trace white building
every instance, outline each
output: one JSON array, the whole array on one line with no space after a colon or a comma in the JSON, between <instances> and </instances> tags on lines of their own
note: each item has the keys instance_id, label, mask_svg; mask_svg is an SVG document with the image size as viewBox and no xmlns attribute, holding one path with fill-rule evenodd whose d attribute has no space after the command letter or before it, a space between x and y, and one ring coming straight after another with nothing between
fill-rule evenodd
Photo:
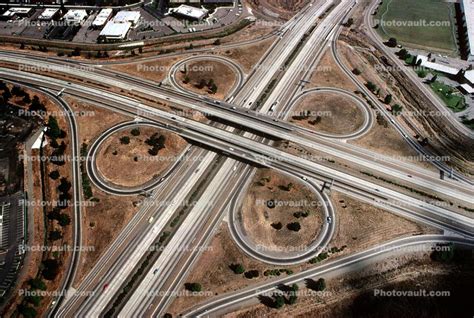
<instances>
[{"instance_id":1,"label":"white building","mask_svg":"<svg viewBox=\"0 0 474 318\"><path fill-rule=\"evenodd\" d=\"M458 74L460 70L455 68L440 64L432 62L430 62L427 56L422 55L418 55L416 58L416 64L420 63L419 65L422 67L428 68L436 71L454 76Z\"/></svg>"},{"instance_id":2,"label":"white building","mask_svg":"<svg viewBox=\"0 0 474 318\"><path fill-rule=\"evenodd\" d=\"M72 10L74 9L70 10L64 15L63 19L68 25L77 24L81 24L87 19L88 15L86 11L87 10Z\"/></svg>"},{"instance_id":3,"label":"white building","mask_svg":"<svg viewBox=\"0 0 474 318\"><path fill-rule=\"evenodd\" d=\"M52 20L54 18L58 15L60 9L48 8L42 12L38 18L39 20L48 21Z\"/></svg>"},{"instance_id":4,"label":"white building","mask_svg":"<svg viewBox=\"0 0 474 318\"><path fill-rule=\"evenodd\" d=\"M208 9L198 8L186 5L180 5L180 6L176 8L171 10L172 13L179 16L190 19L199 21L206 17L208 14Z\"/></svg>"},{"instance_id":5,"label":"white building","mask_svg":"<svg viewBox=\"0 0 474 318\"><path fill-rule=\"evenodd\" d=\"M110 18L112 14L112 9L108 8L101 10L92 23L92 26L95 28L100 28L104 26Z\"/></svg>"},{"instance_id":6,"label":"white building","mask_svg":"<svg viewBox=\"0 0 474 318\"><path fill-rule=\"evenodd\" d=\"M133 27L137 27L141 15L139 11L119 11L112 20L116 23L130 23Z\"/></svg>"},{"instance_id":7,"label":"white building","mask_svg":"<svg viewBox=\"0 0 474 318\"><path fill-rule=\"evenodd\" d=\"M3 17L12 18L15 16L24 17L28 17L32 15L34 11L33 8L21 7L14 7L7 10L7 11L3 13Z\"/></svg>"},{"instance_id":8,"label":"white building","mask_svg":"<svg viewBox=\"0 0 474 318\"><path fill-rule=\"evenodd\" d=\"M107 23L100 33L99 37L100 36L104 38L108 41L121 41L127 38L127 35L132 25L130 22L127 22L117 23L113 20L108 22Z\"/></svg>"},{"instance_id":9,"label":"white building","mask_svg":"<svg viewBox=\"0 0 474 318\"><path fill-rule=\"evenodd\" d=\"M461 10L463 11L464 16L464 20L465 26L467 30L467 37L466 39L467 43L468 57L468 61L474 61L474 0L461 0L460 3Z\"/></svg>"}]
</instances>

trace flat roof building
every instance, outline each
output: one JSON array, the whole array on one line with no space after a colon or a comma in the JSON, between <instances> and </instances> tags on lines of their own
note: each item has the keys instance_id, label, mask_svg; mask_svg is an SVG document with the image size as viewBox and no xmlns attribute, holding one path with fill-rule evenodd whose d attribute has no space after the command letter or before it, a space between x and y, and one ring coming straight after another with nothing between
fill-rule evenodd
<instances>
[{"instance_id":1,"label":"flat roof building","mask_svg":"<svg viewBox=\"0 0 474 318\"><path fill-rule=\"evenodd\" d=\"M418 55L416 58L417 66L419 62L421 67L424 67L450 75L457 75L460 71L461 70L455 68L440 64L432 62L430 62L427 56L422 55Z\"/></svg>"},{"instance_id":2,"label":"flat roof building","mask_svg":"<svg viewBox=\"0 0 474 318\"><path fill-rule=\"evenodd\" d=\"M59 9L50 8L47 8L39 15L38 19L41 20L45 21L49 21L59 16Z\"/></svg>"},{"instance_id":3,"label":"flat roof building","mask_svg":"<svg viewBox=\"0 0 474 318\"><path fill-rule=\"evenodd\" d=\"M112 14L112 9L108 8L101 10L92 23L92 26L96 28L99 28L104 26L110 18Z\"/></svg>"},{"instance_id":4,"label":"flat roof building","mask_svg":"<svg viewBox=\"0 0 474 318\"><path fill-rule=\"evenodd\" d=\"M474 0L460 0L460 7L463 13L464 17L464 21L466 29L467 52L467 57L468 61L474 61Z\"/></svg>"},{"instance_id":5,"label":"flat roof building","mask_svg":"<svg viewBox=\"0 0 474 318\"><path fill-rule=\"evenodd\" d=\"M127 22L117 23L113 20L108 22L107 23L101 32L99 36L104 38L108 41L121 41L125 39L126 39L128 33L132 25L130 22Z\"/></svg>"},{"instance_id":6,"label":"flat roof building","mask_svg":"<svg viewBox=\"0 0 474 318\"><path fill-rule=\"evenodd\" d=\"M7 10L7 11L3 13L3 16L10 17L18 16L21 17L27 17L31 16L34 12L34 10L33 8L21 7L14 7Z\"/></svg>"},{"instance_id":7,"label":"flat roof building","mask_svg":"<svg viewBox=\"0 0 474 318\"><path fill-rule=\"evenodd\" d=\"M87 19L88 15L86 11L87 10L81 10L71 9L63 16L64 22L65 20L68 25L71 24L81 24Z\"/></svg>"},{"instance_id":8,"label":"flat roof building","mask_svg":"<svg viewBox=\"0 0 474 318\"><path fill-rule=\"evenodd\" d=\"M183 4L178 7L174 9L171 9L171 12L176 15L179 16L189 19L196 20L200 21L208 15L208 9L198 8L186 5Z\"/></svg>"},{"instance_id":9,"label":"flat roof building","mask_svg":"<svg viewBox=\"0 0 474 318\"><path fill-rule=\"evenodd\" d=\"M137 26L141 15L139 11L119 11L112 20L116 23L130 23L133 27Z\"/></svg>"}]
</instances>

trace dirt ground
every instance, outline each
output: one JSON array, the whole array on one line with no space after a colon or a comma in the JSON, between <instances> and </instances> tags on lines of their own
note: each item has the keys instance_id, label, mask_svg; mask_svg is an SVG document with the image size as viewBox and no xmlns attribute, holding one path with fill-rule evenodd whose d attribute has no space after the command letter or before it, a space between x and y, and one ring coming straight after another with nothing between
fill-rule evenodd
<instances>
[{"instance_id":1,"label":"dirt ground","mask_svg":"<svg viewBox=\"0 0 474 318\"><path fill-rule=\"evenodd\" d=\"M291 18L294 15L310 1L306 0L249 0L248 2L251 7L257 13L266 17L274 18L278 18L286 20Z\"/></svg>"},{"instance_id":2,"label":"dirt ground","mask_svg":"<svg viewBox=\"0 0 474 318\"><path fill-rule=\"evenodd\" d=\"M344 89L350 91L354 91L357 89L355 85L345 74L340 68L335 61L331 53L331 50L327 49L321 58L312 75L310 82L307 86L307 88L312 87L332 87Z\"/></svg>"},{"instance_id":3,"label":"dirt ground","mask_svg":"<svg viewBox=\"0 0 474 318\"><path fill-rule=\"evenodd\" d=\"M108 65L104 68L109 68L113 70L128 74L138 78L142 78L148 80L156 82L160 82L164 80L169 72L170 68L177 62L184 57L190 56L189 55L185 55L180 57L170 57L160 58L155 60L143 62L138 62L126 64L122 64Z\"/></svg>"},{"instance_id":4,"label":"dirt ground","mask_svg":"<svg viewBox=\"0 0 474 318\"><path fill-rule=\"evenodd\" d=\"M225 50L221 50L217 51L217 54L225 56L232 59L241 65L245 72L249 73L251 70L259 61L270 47L275 40L275 36L270 38L254 44L241 46L234 48Z\"/></svg>"},{"instance_id":5,"label":"dirt ground","mask_svg":"<svg viewBox=\"0 0 474 318\"><path fill-rule=\"evenodd\" d=\"M345 244L344 250L336 254L330 254L329 260L363 250L377 243L388 241L401 236L409 236L422 233L435 233L433 229L418 225L380 209L332 191L331 198L336 210L336 230L335 235L328 247L342 248ZM241 289L254 283L268 280L272 277L261 275L265 270L281 268L261 263L247 256L241 251L233 241L230 235L227 224L223 223L220 229L210 243L208 248L200 257L186 281L191 282L199 282L203 287L203 291L211 292L216 296L225 293ZM168 311L174 315L181 313L200 302L210 298L209 294L201 296L178 296L171 305ZM242 264L245 270L258 270L260 274L258 278L250 280L241 275L236 274L228 267L232 264ZM299 272L316 265L305 263L298 266L286 267L294 272Z\"/></svg>"},{"instance_id":6,"label":"dirt ground","mask_svg":"<svg viewBox=\"0 0 474 318\"><path fill-rule=\"evenodd\" d=\"M99 136L105 130L121 122L134 119L126 115L111 111L100 107L96 107L91 105L76 98L65 96L66 101L76 114L76 121L78 125L78 129L81 139L80 138L81 143L89 144L93 140Z\"/></svg>"},{"instance_id":7,"label":"dirt ground","mask_svg":"<svg viewBox=\"0 0 474 318\"><path fill-rule=\"evenodd\" d=\"M452 314L452 308L438 308L441 307L448 307L445 301L457 303L459 308L455 310L466 313L468 296L452 300L452 296L441 299L436 297L403 297L395 298L374 296L374 289L388 291L397 290L418 291L423 289L427 291L447 290L454 294L462 291L472 280L472 271L469 274L467 283L462 281L465 274L461 273L459 266L434 263L430 260L429 253L418 252L393 257L367 266L363 270L333 278L326 279L326 289L322 292L316 292L302 285L297 293L298 299L295 305L286 305L278 310L259 304L224 315L227 318L274 317L324 317L342 317L353 316L355 312L358 317L418 317L429 312L432 317L443 317L444 313L439 315L437 313L448 311ZM314 276L314 280L319 278Z\"/></svg>"},{"instance_id":8,"label":"dirt ground","mask_svg":"<svg viewBox=\"0 0 474 318\"><path fill-rule=\"evenodd\" d=\"M202 61L192 61L183 65L181 69L176 72L176 79L179 85L183 88L202 95L210 96L213 98L223 100L229 93L237 82L237 76L231 68L223 63L215 61L208 61L204 60ZM209 84L209 81L214 81L217 87L217 92L213 93L208 85L206 85L201 88L199 87L202 80Z\"/></svg>"},{"instance_id":9,"label":"dirt ground","mask_svg":"<svg viewBox=\"0 0 474 318\"><path fill-rule=\"evenodd\" d=\"M303 248L311 243L318 235L324 221L323 209L320 202L310 188L295 178L280 174L268 169L258 169L253 179L242 206L241 212L243 229L256 245L263 245L271 250L284 251L294 248ZM297 232L288 229L287 225L293 222L301 223L301 229ZM308 217L296 217L294 213L308 212ZM268 206L267 202L275 199L275 206L271 209L272 205ZM281 229L274 229L274 224L281 224ZM288 192L286 188L290 183L294 185Z\"/></svg>"},{"instance_id":10,"label":"dirt ground","mask_svg":"<svg viewBox=\"0 0 474 318\"><path fill-rule=\"evenodd\" d=\"M345 96L334 93L314 93L304 96L293 109L292 113L293 117L289 117L290 122L296 123L306 128L320 132L338 135L343 135L355 132L361 128L364 123L364 114L358 105L352 100ZM309 117L298 119L298 115L307 112Z\"/></svg>"},{"instance_id":11,"label":"dirt ground","mask_svg":"<svg viewBox=\"0 0 474 318\"><path fill-rule=\"evenodd\" d=\"M417 152L411 147L407 143L399 133L390 125L385 126L382 124L375 122L370 130L366 134L359 138L347 141L348 143L353 144L372 151L383 155L389 157L407 162L411 164L419 166L432 171L438 171L433 165L426 161L422 161Z\"/></svg>"},{"instance_id":12,"label":"dirt ground","mask_svg":"<svg viewBox=\"0 0 474 318\"><path fill-rule=\"evenodd\" d=\"M138 205L143 199L143 197L137 196L132 196L124 197L107 195L92 185L94 197L99 201L85 207L83 214L83 240L84 252L82 253L74 285L77 286L93 267L101 255L105 250L114 240L138 210Z\"/></svg>"},{"instance_id":13,"label":"dirt ground","mask_svg":"<svg viewBox=\"0 0 474 318\"><path fill-rule=\"evenodd\" d=\"M140 132L140 136L134 136L130 133L132 129L123 130L113 134L105 140L97 154L97 167L102 176L108 181L114 184L126 187L135 187L146 183L157 178L169 168L176 160L182 152L187 144L185 140L177 135L164 130L148 127L139 127ZM148 152L152 147L146 144L146 140L155 134L166 136L165 148L161 149L156 156L152 156ZM123 137L130 137L130 144L122 144L119 140Z\"/></svg>"}]
</instances>

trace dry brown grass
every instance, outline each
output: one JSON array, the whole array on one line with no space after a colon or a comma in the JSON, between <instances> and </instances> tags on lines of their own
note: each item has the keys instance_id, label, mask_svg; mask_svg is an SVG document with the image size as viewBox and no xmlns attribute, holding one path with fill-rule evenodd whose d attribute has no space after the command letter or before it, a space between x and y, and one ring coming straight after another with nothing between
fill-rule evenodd
<instances>
[{"instance_id":1,"label":"dry brown grass","mask_svg":"<svg viewBox=\"0 0 474 318\"><path fill-rule=\"evenodd\" d=\"M184 66L176 74L178 84L185 89L203 95L210 96L216 99L224 99L229 93L236 83L238 77L230 67L220 62L202 60L204 61L191 61ZM217 91L214 95L207 84L201 88L199 87L202 80L209 84L209 81L213 80L217 87Z\"/></svg>"},{"instance_id":2,"label":"dry brown grass","mask_svg":"<svg viewBox=\"0 0 474 318\"><path fill-rule=\"evenodd\" d=\"M269 169L259 169L253 179L248 192L244 200L241 212L243 229L256 245L263 245L271 250L282 251L293 248L303 248L309 244L317 237L322 226L323 218L321 203L311 189L297 179L281 174ZM288 229L287 224L298 221L301 225L301 230L297 232ZM268 207L265 203L272 200L283 203L273 208ZM297 218L292 214L298 212L308 212L310 216ZM279 231L271 226L273 224L278 224L281 223L282 227ZM293 183L293 188L288 191L284 188ZM290 205L300 205L300 203L306 205L299 207Z\"/></svg>"},{"instance_id":3,"label":"dry brown grass","mask_svg":"<svg viewBox=\"0 0 474 318\"><path fill-rule=\"evenodd\" d=\"M135 187L146 183L157 178L171 166L177 159L187 144L185 140L179 136L164 130L148 127L139 127L140 132L140 136L134 136L130 133L131 129L123 130L113 134L104 141L97 155L97 166L100 173L105 179L114 184L126 187ZM158 155L152 156L148 152L151 147L146 144L146 140L156 133L160 136L163 135L166 139L164 148L159 151ZM130 144L121 144L120 139L126 136L130 137Z\"/></svg>"},{"instance_id":4,"label":"dry brown grass","mask_svg":"<svg viewBox=\"0 0 474 318\"><path fill-rule=\"evenodd\" d=\"M305 127L320 132L339 135L354 133L364 125L364 114L358 105L352 100L345 96L334 93L314 93L304 96L293 109L292 114L298 115L302 112L310 112L310 116L301 120L290 117L289 121Z\"/></svg>"},{"instance_id":5,"label":"dry brown grass","mask_svg":"<svg viewBox=\"0 0 474 318\"><path fill-rule=\"evenodd\" d=\"M346 244L345 250L329 257L329 261L341 256L361 251L375 244L388 241L398 237L426 233L433 233L438 232L431 228L419 225L378 208L374 207L333 191L331 195L331 199L336 209L336 234L328 246L340 248ZM228 225L224 222L220 229L211 242L208 249L202 254L186 281L191 282L199 282L203 287L203 291L210 291L216 295L238 290L255 283L272 278L261 274L268 269L283 268L264 264L249 257L240 250L233 241L228 230ZM183 312L200 302L213 296L181 296L176 298L170 307L169 312L175 315ZM228 266L232 264L242 264L246 270L257 270L261 273L258 278L250 280L241 275L234 274ZM298 266L289 267L296 273L314 266L308 263L304 263Z\"/></svg>"},{"instance_id":6,"label":"dry brown grass","mask_svg":"<svg viewBox=\"0 0 474 318\"><path fill-rule=\"evenodd\" d=\"M345 74L340 68L335 61L330 50L328 48L321 58L312 75L310 82L307 87L332 87L344 89L350 91L354 91L357 89L355 85Z\"/></svg>"}]
</instances>

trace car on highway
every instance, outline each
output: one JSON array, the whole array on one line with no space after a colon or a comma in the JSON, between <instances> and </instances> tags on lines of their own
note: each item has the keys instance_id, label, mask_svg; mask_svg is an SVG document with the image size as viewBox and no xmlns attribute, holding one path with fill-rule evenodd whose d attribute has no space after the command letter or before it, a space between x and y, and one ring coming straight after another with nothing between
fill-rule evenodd
<instances>
[{"instance_id":1,"label":"car on highway","mask_svg":"<svg viewBox=\"0 0 474 318\"><path fill-rule=\"evenodd\" d=\"M156 275L159 269L157 267L153 272L154 275Z\"/></svg>"},{"instance_id":2,"label":"car on highway","mask_svg":"<svg viewBox=\"0 0 474 318\"><path fill-rule=\"evenodd\" d=\"M109 283L107 283L103 285L103 291L104 291L109 287Z\"/></svg>"},{"instance_id":3,"label":"car on highway","mask_svg":"<svg viewBox=\"0 0 474 318\"><path fill-rule=\"evenodd\" d=\"M330 224L332 223L332 219L329 215L327 218L327 223Z\"/></svg>"},{"instance_id":4,"label":"car on highway","mask_svg":"<svg viewBox=\"0 0 474 318\"><path fill-rule=\"evenodd\" d=\"M153 222L154 218L153 216L149 218L148 222L151 223Z\"/></svg>"}]
</instances>

